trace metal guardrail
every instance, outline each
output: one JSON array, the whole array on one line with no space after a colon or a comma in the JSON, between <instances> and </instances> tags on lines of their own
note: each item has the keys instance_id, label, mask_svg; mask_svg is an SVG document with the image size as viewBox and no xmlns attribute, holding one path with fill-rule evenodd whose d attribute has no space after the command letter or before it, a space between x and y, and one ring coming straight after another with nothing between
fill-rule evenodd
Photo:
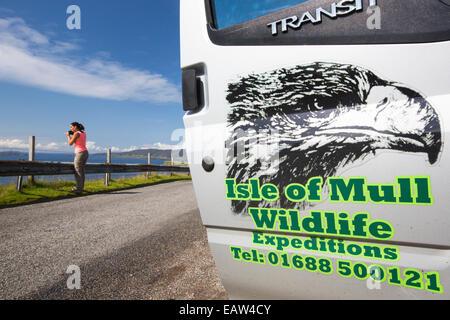
<instances>
[{"instance_id":1,"label":"metal guardrail","mask_svg":"<svg viewBox=\"0 0 450 320\"><path fill-rule=\"evenodd\" d=\"M75 172L73 163L57 162L39 162L35 161L35 145L36 141L35 136L29 136L29 154L28 161L22 160L0 160L0 177L5 176L18 176L17 180L16 189L20 192L22 188L23 176L28 176L28 181L34 181L34 175L67 175L74 174ZM189 167L183 166L174 166L172 157L170 161L171 166L151 165L151 156L149 151L147 155L147 164L111 164L111 149L107 149L107 163L101 164L86 164L85 171L86 174L105 174L105 185L109 185L111 178L111 173L127 173L146 172L147 180L151 172L182 172L190 174Z\"/></svg>"},{"instance_id":2,"label":"metal guardrail","mask_svg":"<svg viewBox=\"0 0 450 320\"><path fill-rule=\"evenodd\" d=\"M21 161L0 160L0 176L18 176L17 189L21 190L22 180L22 176L49 175L67 175L74 174L74 167L73 163L49 162ZM102 164L91 164L87 163L85 169L85 174L100 174L123 173L150 172L173 172L190 173L189 167L173 166L166 166L142 164L112 164L108 163ZM107 178L104 183L108 183Z\"/></svg>"},{"instance_id":3,"label":"metal guardrail","mask_svg":"<svg viewBox=\"0 0 450 320\"><path fill-rule=\"evenodd\" d=\"M47 162L18 161L0 160L0 176L17 176L40 175L65 175L74 174L74 167L73 163ZM134 165L130 164L91 164L87 163L85 169L85 174L120 173L149 172L184 172L189 173L189 167L173 166L166 166L142 164L138 164Z\"/></svg>"}]
</instances>

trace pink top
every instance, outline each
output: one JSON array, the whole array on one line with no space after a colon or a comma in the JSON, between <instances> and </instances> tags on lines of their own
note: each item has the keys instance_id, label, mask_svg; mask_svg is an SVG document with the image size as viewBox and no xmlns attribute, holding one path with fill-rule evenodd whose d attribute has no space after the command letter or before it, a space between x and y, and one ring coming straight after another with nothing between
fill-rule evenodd
<instances>
[{"instance_id":1,"label":"pink top","mask_svg":"<svg viewBox=\"0 0 450 320\"><path fill-rule=\"evenodd\" d=\"M82 132L79 131L79 135L75 142L75 153L79 153L87 150L86 145L86 133Z\"/></svg>"}]
</instances>

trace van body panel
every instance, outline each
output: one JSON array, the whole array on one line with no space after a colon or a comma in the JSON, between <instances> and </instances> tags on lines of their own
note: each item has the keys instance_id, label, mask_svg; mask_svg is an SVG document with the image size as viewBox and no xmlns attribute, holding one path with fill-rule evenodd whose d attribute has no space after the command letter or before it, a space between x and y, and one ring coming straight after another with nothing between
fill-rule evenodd
<instances>
[{"instance_id":1,"label":"van body panel","mask_svg":"<svg viewBox=\"0 0 450 320\"><path fill-rule=\"evenodd\" d=\"M263 299L338 298L398 299L450 297L447 290L440 294L383 284L382 289L369 290L365 281L344 278L338 275L325 275L233 260L229 247L236 244L252 249L252 233L257 229L248 212L249 207L298 209L301 219L315 211L347 212L350 218L361 212L370 213L370 219L390 222L394 235L384 243L399 247L400 260L383 265L439 272L442 286L448 288L449 277L448 258L450 243L449 196L450 148L448 144L450 116L450 58L450 41L424 43L336 45L215 45L210 38L204 0L181 0L181 66L183 70L195 69L203 86L204 103L200 110L186 112L184 119L186 132L185 143L195 191L203 223L207 227L211 250L221 277L230 297ZM368 198L362 202L331 202L328 181L329 177L362 177L371 185L394 185L397 193L400 188L397 178L422 177L429 181L427 192L431 199L422 205L415 203L375 203ZM227 192L226 179L235 178L237 183L248 184L250 179L260 178L261 184L273 182L282 194L289 183L307 184L305 168L325 166L326 159L332 166L307 177L323 176L322 201L315 203L244 201L234 202L226 198ZM258 155L258 149L250 147L255 133L269 141L264 147L278 146L278 160L260 169L268 150ZM334 76L343 78L337 82L348 86L349 97L337 94L324 98L334 87L326 87ZM315 89L319 91L306 110L288 104L298 98L301 107L304 97ZM238 139L246 140L242 158L237 160L230 151ZM356 156L338 148L353 139L365 147L344 150L360 150ZM314 158L305 156L317 151L333 138L335 147ZM214 160L214 169L208 173L201 164L206 157ZM283 107L272 106L283 93L291 95ZM314 77L316 87L299 86L306 83L308 77ZM384 242L378 239L357 239L361 243ZM303 133L313 130L305 124L314 124L315 133L309 137ZM319 118L327 118L324 126L317 130ZM348 241L356 240L350 235L335 235ZM285 174L271 180L269 172L274 176L285 169ZM416 196L418 185L413 184L412 198ZM304 232L298 232L297 237L310 237ZM241 136L234 135L237 128L244 132ZM364 262L364 258L344 257ZM303 142L295 144L288 142L296 139ZM390 114L378 110L388 110L394 105ZM262 130L253 132L259 123ZM259 89L246 91L251 85ZM255 108L269 108L263 112ZM336 264L336 256L329 257ZM329 139L315 140L319 136ZM350 90L354 84L358 90ZM273 130L266 135L265 129ZM292 77L293 84L286 79Z\"/></svg>"}]
</instances>

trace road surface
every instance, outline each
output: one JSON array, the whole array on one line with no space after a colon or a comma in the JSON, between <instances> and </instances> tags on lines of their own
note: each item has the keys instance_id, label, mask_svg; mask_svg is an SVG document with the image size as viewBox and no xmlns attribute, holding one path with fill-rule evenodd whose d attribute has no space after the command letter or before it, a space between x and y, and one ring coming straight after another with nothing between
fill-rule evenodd
<instances>
[{"instance_id":1,"label":"road surface","mask_svg":"<svg viewBox=\"0 0 450 320\"><path fill-rule=\"evenodd\" d=\"M205 230L201 223L192 185L188 180L139 188L4 209L0 209L0 299L226 299L227 295L218 279L214 263L208 247ZM68 282L70 287L77 286L78 273L67 269L71 265L79 267L80 289L68 289Z\"/></svg>"}]
</instances>

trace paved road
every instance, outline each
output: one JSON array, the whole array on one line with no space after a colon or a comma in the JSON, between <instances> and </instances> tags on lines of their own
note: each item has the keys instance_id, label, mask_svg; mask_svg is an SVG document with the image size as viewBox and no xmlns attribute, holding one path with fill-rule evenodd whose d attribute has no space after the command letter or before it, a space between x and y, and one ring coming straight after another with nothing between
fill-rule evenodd
<instances>
[{"instance_id":1,"label":"paved road","mask_svg":"<svg viewBox=\"0 0 450 320\"><path fill-rule=\"evenodd\" d=\"M205 230L201 223L191 182L176 182L141 188L5 209L0 210L0 299L227 299L226 294L217 276L215 267L207 243ZM81 273L81 290L70 290L66 287L69 274L65 274L69 265L79 266Z\"/></svg>"}]
</instances>

